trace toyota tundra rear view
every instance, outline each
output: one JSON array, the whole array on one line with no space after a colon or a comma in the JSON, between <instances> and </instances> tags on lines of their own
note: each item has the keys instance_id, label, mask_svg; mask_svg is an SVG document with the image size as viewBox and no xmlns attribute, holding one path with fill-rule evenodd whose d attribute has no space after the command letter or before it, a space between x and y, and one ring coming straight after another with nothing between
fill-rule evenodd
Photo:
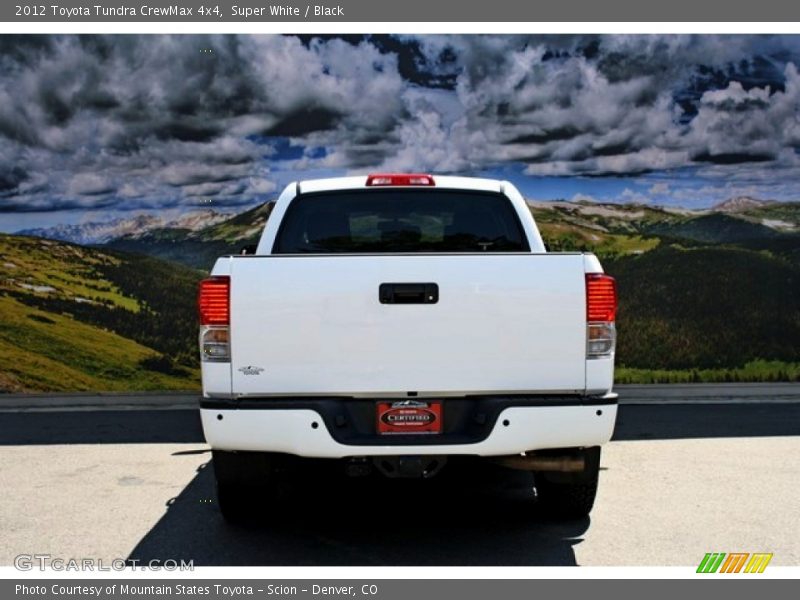
<instances>
[{"instance_id":1,"label":"toyota tundra rear view","mask_svg":"<svg viewBox=\"0 0 800 600\"><path fill-rule=\"evenodd\" d=\"M254 253L220 257L199 291L200 337L203 391L201 414L206 439L212 449L219 504L225 518L238 519L249 502L269 503L278 470L302 470L308 461L325 461L354 476L430 478L460 459L483 460L532 473L538 506L565 517L585 516L591 510L597 488L601 445L611 438L616 416L616 394L612 393L615 343L616 288L592 253L548 253L525 201L510 182L417 174L380 174L290 183L277 200Z\"/></svg>"}]
</instances>

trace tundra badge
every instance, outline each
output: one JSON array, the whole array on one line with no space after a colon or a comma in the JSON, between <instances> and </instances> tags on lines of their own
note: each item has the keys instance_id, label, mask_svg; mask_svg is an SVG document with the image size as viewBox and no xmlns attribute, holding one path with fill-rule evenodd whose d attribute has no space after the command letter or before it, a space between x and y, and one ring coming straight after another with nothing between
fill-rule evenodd
<instances>
[{"instance_id":1,"label":"tundra badge","mask_svg":"<svg viewBox=\"0 0 800 600\"><path fill-rule=\"evenodd\" d=\"M264 371L264 368L259 367L255 366L247 366L237 369L245 375L260 375L260 373Z\"/></svg>"}]
</instances>

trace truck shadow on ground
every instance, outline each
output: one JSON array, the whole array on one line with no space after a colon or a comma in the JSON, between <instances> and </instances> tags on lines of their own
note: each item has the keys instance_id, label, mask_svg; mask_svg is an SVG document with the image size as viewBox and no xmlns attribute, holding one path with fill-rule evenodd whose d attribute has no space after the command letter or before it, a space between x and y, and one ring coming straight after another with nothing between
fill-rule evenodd
<instances>
[{"instance_id":1,"label":"truck shadow on ground","mask_svg":"<svg viewBox=\"0 0 800 600\"><path fill-rule=\"evenodd\" d=\"M357 480L318 480L277 507L265 507L263 516L236 528L223 522L217 507L211 470L207 464L169 505L164 515L139 542L130 554L131 560L172 559L192 560L199 565L575 565L574 548L589 527L589 519L559 523L539 515L533 503L530 481L523 472L499 479L490 473L459 473L455 481L446 479L423 482L383 480L366 487ZM0 419L0 445L163 443L204 443L197 410L101 410L73 411L5 412ZM800 431L800 404L690 405L620 405L614 440L635 440L799 435Z\"/></svg>"},{"instance_id":2,"label":"truck shadow on ground","mask_svg":"<svg viewBox=\"0 0 800 600\"><path fill-rule=\"evenodd\" d=\"M0 415L0 445L104 444L143 443L205 443L198 409L158 410L110 410L76 410L5 412Z\"/></svg>"},{"instance_id":3,"label":"truck shadow on ground","mask_svg":"<svg viewBox=\"0 0 800 600\"><path fill-rule=\"evenodd\" d=\"M563 522L551 521L536 511L531 474L496 468L446 471L430 481L376 479L364 480L332 475L318 480L290 484L282 500L236 526L225 523L216 505L211 463L206 463L180 495L169 503L166 513L133 550L128 559L145 563L154 559L194 560L194 566L271 565L441 566L446 565L576 565L573 549L589 526L589 518Z\"/></svg>"},{"instance_id":4,"label":"truck shadow on ground","mask_svg":"<svg viewBox=\"0 0 800 600\"><path fill-rule=\"evenodd\" d=\"M0 421L0 445L115 443L204 443L198 410L183 409L179 410L73 410L17 412L3 412ZM676 439L800 435L800 403L785 403L779 404L761 403L716 405L708 403L679 405L620 405L613 440Z\"/></svg>"},{"instance_id":5,"label":"truck shadow on ground","mask_svg":"<svg viewBox=\"0 0 800 600\"><path fill-rule=\"evenodd\" d=\"M727 404L700 403L677 405L620 405L612 441L623 441L659 439L667 440L672 439L787 436L800 435L800 403L771 403Z\"/></svg>"}]
</instances>

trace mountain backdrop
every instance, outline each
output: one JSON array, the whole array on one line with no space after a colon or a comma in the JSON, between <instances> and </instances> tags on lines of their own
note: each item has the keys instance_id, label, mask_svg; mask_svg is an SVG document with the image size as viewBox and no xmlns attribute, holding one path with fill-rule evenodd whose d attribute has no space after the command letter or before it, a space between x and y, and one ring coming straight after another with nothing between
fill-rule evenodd
<instances>
[{"instance_id":1,"label":"mountain backdrop","mask_svg":"<svg viewBox=\"0 0 800 600\"><path fill-rule=\"evenodd\" d=\"M141 214L128 218L118 218L106 221L96 222L91 221L76 225L61 225L45 228L24 229L17 232L18 235L38 237L71 242L78 244L102 244L124 236L138 237L152 230L165 228L192 231L196 231L230 218L230 215L212 210L206 212L196 211L187 213L175 219L165 219L149 214Z\"/></svg>"},{"instance_id":2,"label":"mountain backdrop","mask_svg":"<svg viewBox=\"0 0 800 600\"><path fill-rule=\"evenodd\" d=\"M530 200L529 206L551 251L588 250L599 254L607 271L617 278L620 295L618 365L618 381L800 380L800 204L736 197L701 211L633 204ZM242 246L255 243L271 211L271 202L234 215L197 212L179 221L137 218L0 235L0 347L7 358L0 376L1 391L198 389L195 311L195 287L219 255L238 252Z\"/></svg>"}]
</instances>

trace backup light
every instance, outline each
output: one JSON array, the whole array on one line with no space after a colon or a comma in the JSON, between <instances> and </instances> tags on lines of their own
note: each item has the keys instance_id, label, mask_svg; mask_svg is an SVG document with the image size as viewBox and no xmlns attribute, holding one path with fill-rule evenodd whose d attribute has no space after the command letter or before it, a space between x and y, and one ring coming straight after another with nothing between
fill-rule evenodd
<instances>
[{"instance_id":1,"label":"backup light","mask_svg":"<svg viewBox=\"0 0 800 600\"><path fill-rule=\"evenodd\" d=\"M205 362L230 362L229 327L209 326L201 327L200 339L201 360Z\"/></svg>"},{"instance_id":2,"label":"backup light","mask_svg":"<svg viewBox=\"0 0 800 600\"><path fill-rule=\"evenodd\" d=\"M587 358L594 358L607 357L611 355L615 349L616 335L615 325L612 323L591 323L587 325Z\"/></svg>"}]
</instances>

